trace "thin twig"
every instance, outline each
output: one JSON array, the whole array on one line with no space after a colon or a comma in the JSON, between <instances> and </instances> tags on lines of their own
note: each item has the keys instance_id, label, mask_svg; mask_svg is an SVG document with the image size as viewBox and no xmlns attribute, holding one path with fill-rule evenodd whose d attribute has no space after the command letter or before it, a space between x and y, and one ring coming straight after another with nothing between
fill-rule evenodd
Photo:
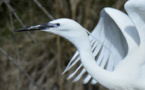
<instances>
[{"instance_id":1,"label":"thin twig","mask_svg":"<svg viewBox=\"0 0 145 90\"><path fill-rule=\"evenodd\" d=\"M80 0L70 0L71 6L72 18L72 19L76 20L76 16L77 8L79 1Z\"/></svg>"},{"instance_id":2,"label":"thin twig","mask_svg":"<svg viewBox=\"0 0 145 90\"><path fill-rule=\"evenodd\" d=\"M9 3L7 0L4 0L4 2L6 5L16 18L18 20L22 27L26 27L25 26L17 14L13 8ZM35 39L33 37L29 31L27 31L27 33L31 39L32 39L34 43L37 43Z\"/></svg>"},{"instance_id":3,"label":"thin twig","mask_svg":"<svg viewBox=\"0 0 145 90\"><path fill-rule=\"evenodd\" d=\"M36 86L39 90L43 90L42 89L41 87L36 84L38 83L34 83L36 82L30 77L28 73L23 70L15 61L12 57L7 54L2 48L0 48L0 52L2 52L6 57L7 55L7 57L19 70L24 73L24 75Z\"/></svg>"},{"instance_id":4,"label":"thin twig","mask_svg":"<svg viewBox=\"0 0 145 90\"><path fill-rule=\"evenodd\" d=\"M46 9L42 6L38 0L33 0L37 5L41 10L42 8L42 10L52 21L54 19Z\"/></svg>"},{"instance_id":5,"label":"thin twig","mask_svg":"<svg viewBox=\"0 0 145 90\"><path fill-rule=\"evenodd\" d=\"M60 79L61 74L61 70L62 71L60 67L61 67L61 61L60 63L61 59L61 53L60 42L60 38L61 37L57 36L57 42L56 40L57 44L57 52L58 66L58 77L59 89L62 90L63 90L62 87L62 82L63 82L61 78ZM50 14L40 3L40 2L37 1L39 0L33 0L38 6L48 17L49 18L52 20L54 19ZM58 15L59 12L58 9L56 10L57 14ZM58 5L58 0L57 3ZM57 16L57 17L58 17L58 16Z\"/></svg>"},{"instance_id":6,"label":"thin twig","mask_svg":"<svg viewBox=\"0 0 145 90\"><path fill-rule=\"evenodd\" d=\"M61 58L62 54L61 56L61 46L60 48L61 44L60 46L61 39L60 41L60 36L58 36L56 37L57 51L57 68L58 72L57 73L58 77L57 78L58 80L59 90L63 90L63 86L62 83L63 85L63 80L61 76L62 74L61 75L62 71L61 66L61 60L62 62ZM60 4L59 0L55 0L56 6L57 6L56 9L56 18L58 18L60 14L59 15L60 8Z\"/></svg>"},{"instance_id":7,"label":"thin twig","mask_svg":"<svg viewBox=\"0 0 145 90\"><path fill-rule=\"evenodd\" d=\"M120 9L125 5L123 4L127 1L125 0L120 0L116 1L116 3L112 6L115 7L116 9Z\"/></svg>"},{"instance_id":8,"label":"thin twig","mask_svg":"<svg viewBox=\"0 0 145 90\"><path fill-rule=\"evenodd\" d=\"M16 37L16 33L12 30L14 30L14 25L12 15L12 14L9 10L10 16L10 20L11 26L11 30L13 34L14 38L15 46L17 58L17 62L19 66L20 63L20 56L17 42ZM18 83L17 90L20 90L20 72L18 70L18 74L17 78L18 76L17 80L18 78Z\"/></svg>"}]
</instances>

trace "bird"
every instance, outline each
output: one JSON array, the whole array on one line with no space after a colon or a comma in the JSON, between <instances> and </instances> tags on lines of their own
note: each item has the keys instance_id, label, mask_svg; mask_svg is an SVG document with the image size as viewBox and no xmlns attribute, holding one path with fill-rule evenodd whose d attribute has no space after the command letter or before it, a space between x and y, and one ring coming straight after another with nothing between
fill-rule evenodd
<instances>
[{"instance_id":1,"label":"bird","mask_svg":"<svg viewBox=\"0 0 145 90\"><path fill-rule=\"evenodd\" d=\"M77 69L68 77L68 79L74 77L77 71L80 70L80 67L83 67L79 75L78 74L74 80L74 81L78 81L86 71L88 73L83 82L83 83L87 83L91 80L92 84L99 83L105 87L112 90L145 90L145 34L145 0L127 0L127 1L124 6L127 13L127 14L120 11L116 9L108 7L105 7L101 12L99 22L91 33L74 20L66 18L62 18L50 21L50 22L44 24L31 26L16 30L16 32L25 31L30 31L35 30L43 31L55 34L60 36L66 39L72 43L77 49L76 53L75 53L70 62L63 73L64 73L70 69L71 69L80 59L81 63Z\"/></svg>"}]
</instances>

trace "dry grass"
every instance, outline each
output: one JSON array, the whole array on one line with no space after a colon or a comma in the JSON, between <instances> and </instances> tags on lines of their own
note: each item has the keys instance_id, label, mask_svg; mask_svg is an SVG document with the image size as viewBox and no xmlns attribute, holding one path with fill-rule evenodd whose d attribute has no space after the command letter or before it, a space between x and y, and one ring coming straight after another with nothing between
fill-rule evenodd
<instances>
[{"instance_id":1,"label":"dry grass","mask_svg":"<svg viewBox=\"0 0 145 90\"><path fill-rule=\"evenodd\" d=\"M90 85L92 84L83 85L81 80L73 84L71 80L66 80L71 71L65 74L66 75L61 75L61 73L65 68L71 57L76 50L74 46L66 40L57 36L47 33L37 31L39 32L24 33L26 32L16 33L12 30L26 26L30 26L30 25L46 23L54 18L63 18L61 17L71 18L77 21L86 28L91 31L97 23L101 9L104 7L112 7L117 8L123 10L123 3L127 0L85 0L87 1L81 0L38 0L40 1L34 0L10 0L4 0L9 2L3 2L3 0L0 0L0 47L8 53L34 80L43 90L106 90L102 86L98 85ZM39 90L22 72L20 72L17 68L5 55L0 52L0 90ZM37 6L41 4L43 6ZM35 39L37 42L35 45Z\"/></svg>"}]
</instances>

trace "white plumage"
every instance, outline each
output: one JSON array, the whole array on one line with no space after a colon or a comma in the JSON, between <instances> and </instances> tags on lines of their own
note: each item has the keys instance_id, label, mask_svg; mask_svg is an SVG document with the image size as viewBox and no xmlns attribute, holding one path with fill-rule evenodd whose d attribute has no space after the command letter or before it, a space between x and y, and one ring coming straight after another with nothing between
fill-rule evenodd
<instances>
[{"instance_id":1,"label":"white plumage","mask_svg":"<svg viewBox=\"0 0 145 90\"><path fill-rule=\"evenodd\" d=\"M67 39L76 46L77 50L78 50L74 55L63 73L64 73L69 70L81 59L81 63L78 67L68 78L69 79L73 77L75 77L74 81L78 81L86 71L88 73L84 79L83 83L87 83L91 80L92 84L96 84L98 82L109 89L114 90L145 90L145 0L130 0L125 4L125 8L128 14L128 15L118 10L111 8L105 8L102 10L100 19L97 25L94 30L90 33L78 23L72 20L63 18L64 19L58 19L45 24L39 26L37 25L32 28L26 27L28 28L19 29L18 31L40 30L56 34L61 36ZM75 74L79 71L80 71L81 67L84 67L78 75ZM92 80L90 79L93 78Z\"/></svg>"}]
</instances>

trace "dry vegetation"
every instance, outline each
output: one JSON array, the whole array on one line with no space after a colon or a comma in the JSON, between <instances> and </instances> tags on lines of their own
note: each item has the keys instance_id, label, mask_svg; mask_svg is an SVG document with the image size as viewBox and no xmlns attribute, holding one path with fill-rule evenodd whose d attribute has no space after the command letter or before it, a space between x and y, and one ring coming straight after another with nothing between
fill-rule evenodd
<instances>
[{"instance_id":1,"label":"dry vegetation","mask_svg":"<svg viewBox=\"0 0 145 90\"><path fill-rule=\"evenodd\" d=\"M96 25L99 18L99 14L101 10L105 7L112 7L123 10L123 5L126 0L0 0L0 90L40 90L38 87L39 85L42 90L106 90L102 86L98 85L91 85L89 82L87 85L83 85L81 79L79 82L73 83L72 80L66 80L71 71L64 75L60 75L65 68L71 57L76 50L74 46L66 40L57 36L48 33L42 32L27 32L15 33L14 30L23 27L32 25L45 23L53 19L60 18L71 18L77 21L86 28L91 31ZM22 72L14 65L10 59L14 60L32 77L34 81L38 85L36 85Z\"/></svg>"}]
</instances>

